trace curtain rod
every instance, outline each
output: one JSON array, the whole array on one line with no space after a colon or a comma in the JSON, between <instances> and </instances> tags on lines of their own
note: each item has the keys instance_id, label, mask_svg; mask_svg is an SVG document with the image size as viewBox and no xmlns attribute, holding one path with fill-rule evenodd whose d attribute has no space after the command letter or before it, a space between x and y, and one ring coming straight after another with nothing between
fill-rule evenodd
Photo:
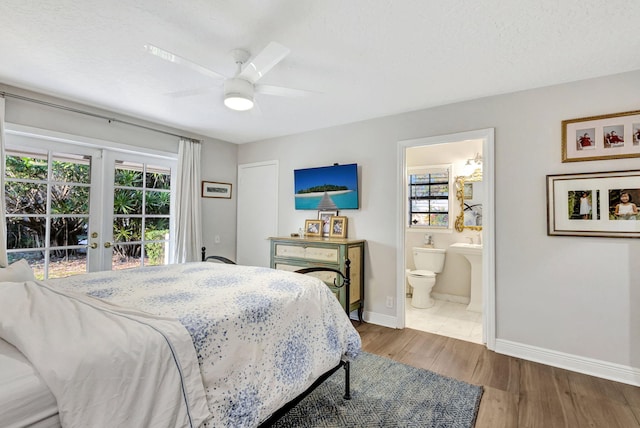
<instances>
[{"instance_id":1,"label":"curtain rod","mask_svg":"<svg viewBox=\"0 0 640 428\"><path fill-rule=\"evenodd\" d=\"M136 127L163 134L194 141L200 143L200 140L195 139L169 132L119 119L105 116L98 114L62 105L48 102L20 95L9 93L4 91L0 91L0 96L13 98L38 104L71 112L84 115L106 120L110 123L114 122Z\"/></svg>"}]
</instances>

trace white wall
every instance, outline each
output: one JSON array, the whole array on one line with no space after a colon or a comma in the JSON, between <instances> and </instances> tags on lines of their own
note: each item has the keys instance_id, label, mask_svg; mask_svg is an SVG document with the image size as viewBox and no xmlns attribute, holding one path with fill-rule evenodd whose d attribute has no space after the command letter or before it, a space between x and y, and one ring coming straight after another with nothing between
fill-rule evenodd
<instances>
[{"instance_id":1,"label":"white wall","mask_svg":"<svg viewBox=\"0 0 640 428\"><path fill-rule=\"evenodd\" d=\"M144 150L149 149L177 153L179 138L116 122L109 122L103 119L62 110L10 97L6 97L6 121L10 123L92 138L118 144L124 144ZM175 134L201 140L203 145L201 152L201 166L203 179L231 183L235 192L237 159L237 145L192 134L169 127L147 122L67 101L0 84L0 90L113 118L119 119ZM235 244L236 214L235 193L232 193L232 199L202 199L203 233L203 243L207 248L208 255L214 253L230 257L235 256ZM220 235L220 244L213 243L215 234Z\"/></svg>"},{"instance_id":2,"label":"white wall","mask_svg":"<svg viewBox=\"0 0 640 428\"><path fill-rule=\"evenodd\" d=\"M280 162L279 230L283 233L297 230L311 214L294 210L292 169L357 161L361 168L361 210L340 212L349 217L349 236L367 240L366 261L365 312L395 317L395 309L385 308L385 295L395 295L396 285L396 228L396 157L398 141L495 127L496 308L497 339L504 347L541 355L545 352L571 360L618 367L640 384L640 292L639 268L640 240L576 237L551 237L546 234L545 174L638 169L638 159L561 163L561 120L639 109L637 95L640 85L640 71L465 102L239 146L238 163L245 163L276 159Z\"/></svg>"}]
</instances>

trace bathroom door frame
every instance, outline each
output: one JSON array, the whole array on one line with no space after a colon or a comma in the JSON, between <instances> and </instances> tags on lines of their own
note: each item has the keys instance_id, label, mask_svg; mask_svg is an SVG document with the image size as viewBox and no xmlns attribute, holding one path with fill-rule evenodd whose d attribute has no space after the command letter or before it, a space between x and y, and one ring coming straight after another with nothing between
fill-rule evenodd
<instances>
[{"instance_id":1,"label":"bathroom door frame","mask_svg":"<svg viewBox=\"0 0 640 428\"><path fill-rule=\"evenodd\" d=\"M398 142L397 199L397 279L396 312L397 328L401 329L405 327L405 268L406 264L405 237L405 225L407 190L406 173L407 169L406 158L406 152L407 148L437 144L460 142L467 140L482 140L483 172L482 188L484 197L483 206L483 222L482 239L483 244L482 281L483 308L482 315L483 341L490 350L495 350L496 328L495 267L495 221L494 182L495 178L494 163L494 144L495 128L487 128L472 131L400 141Z\"/></svg>"}]
</instances>

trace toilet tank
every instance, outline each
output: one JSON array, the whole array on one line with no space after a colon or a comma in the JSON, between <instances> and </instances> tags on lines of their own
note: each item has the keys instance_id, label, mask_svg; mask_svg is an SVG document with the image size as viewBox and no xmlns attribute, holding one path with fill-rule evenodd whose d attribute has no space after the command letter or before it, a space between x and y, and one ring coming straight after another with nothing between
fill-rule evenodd
<instances>
[{"instance_id":1,"label":"toilet tank","mask_svg":"<svg viewBox=\"0 0 640 428\"><path fill-rule=\"evenodd\" d=\"M413 247L413 258L416 270L427 270L436 273L442 272L444 264L446 250L442 249L423 247Z\"/></svg>"}]
</instances>

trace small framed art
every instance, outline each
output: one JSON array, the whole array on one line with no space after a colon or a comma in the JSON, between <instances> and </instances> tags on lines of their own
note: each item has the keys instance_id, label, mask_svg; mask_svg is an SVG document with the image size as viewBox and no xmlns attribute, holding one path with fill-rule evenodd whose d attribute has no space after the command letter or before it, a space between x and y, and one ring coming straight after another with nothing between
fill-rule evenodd
<instances>
[{"instance_id":1,"label":"small framed art","mask_svg":"<svg viewBox=\"0 0 640 428\"><path fill-rule=\"evenodd\" d=\"M330 220L330 229L329 236L337 238L347 238L347 217L343 216L332 216Z\"/></svg>"},{"instance_id":2,"label":"small framed art","mask_svg":"<svg viewBox=\"0 0 640 428\"><path fill-rule=\"evenodd\" d=\"M232 184L228 183L214 182L206 181L202 181L202 197L209 198L223 198L230 199L232 192Z\"/></svg>"},{"instance_id":3,"label":"small framed art","mask_svg":"<svg viewBox=\"0 0 640 428\"><path fill-rule=\"evenodd\" d=\"M623 158L640 157L640 110L627 112L567 120L562 122L562 162L569 162L612 159Z\"/></svg>"},{"instance_id":4,"label":"small framed art","mask_svg":"<svg viewBox=\"0 0 640 428\"><path fill-rule=\"evenodd\" d=\"M640 170L635 171L624 171L553 175L547 175L547 205L548 235L596 236L607 237L636 238L640 237Z\"/></svg>"},{"instance_id":5,"label":"small framed art","mask_svg":"<svg viewBox=\"0 0 640 428\"><path fill-rule=\"evenodd\" d=\"M336 216L338 215L338 211L336 210L332 210L334 211L318 211L318 219L322 220L322 236L328 237L329 236L330 228L330 221L332 216Z\"/></svg>"},{"instance_id":6,"label":"small framed art","mask_svg":"<svg viewBox=\"0 0 640 428\"><path fill-rule=\"evenodd\" d=\"M305 221L305 236L314 237L322 237L322 220L309 219Z\"/></svg>"}]
</instances>

